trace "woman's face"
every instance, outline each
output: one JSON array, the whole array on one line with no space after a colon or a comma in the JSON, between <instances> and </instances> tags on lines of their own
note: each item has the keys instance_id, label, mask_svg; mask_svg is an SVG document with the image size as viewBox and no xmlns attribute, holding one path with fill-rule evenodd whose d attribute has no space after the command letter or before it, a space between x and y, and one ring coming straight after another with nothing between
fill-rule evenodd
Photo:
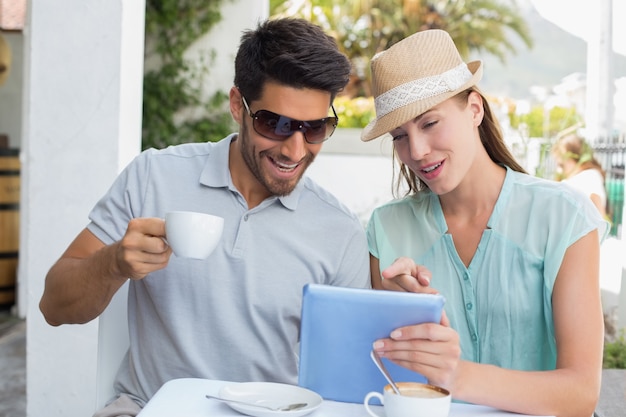
<instances>
[{"instance_id":1,"label":"woman's face","mask_svg":"<svg viewBox=\"0 0 626 417\"><path fill-rule=\"evenodd\" d=\"M482 121L484 113L482 99L478 93L472 91L465 101L464 95L451 98L411 120L390 132L393 138L393 143L399 159L410 169L436 194L441 195L454 190L465 178L476 157L479 147L482 147L478 131L478 127Z\"/></svg>"}]
</instances>

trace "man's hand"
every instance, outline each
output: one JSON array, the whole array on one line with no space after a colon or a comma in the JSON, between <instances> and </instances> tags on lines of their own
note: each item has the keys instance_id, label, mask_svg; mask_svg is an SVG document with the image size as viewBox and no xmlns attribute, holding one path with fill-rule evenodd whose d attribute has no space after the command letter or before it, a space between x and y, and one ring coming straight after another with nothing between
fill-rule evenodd
<instances>
[{"instance_id":1,"label":"man's hand","mask_svg":"<svg viewBox=\"0 0 626 417\"><path fill-rule=\"evenodd\" d=\"M133 279L141 279L151 272L164 268L167 264L172 252L171 248L167 245L164 239L165 235L165 223L163 219L155 218L137 218L131 220L128 225L125 235L116 245L116 265L119 272L116 275L124 276Z\"/></svg>"}]
</instances>

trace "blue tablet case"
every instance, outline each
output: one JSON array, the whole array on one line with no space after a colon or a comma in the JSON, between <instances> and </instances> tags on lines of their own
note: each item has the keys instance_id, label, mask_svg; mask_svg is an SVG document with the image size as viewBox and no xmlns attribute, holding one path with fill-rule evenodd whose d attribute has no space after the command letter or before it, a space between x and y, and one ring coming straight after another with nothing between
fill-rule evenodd
<instances>
[{"instance_id":1,"label":"blue tablet case","mask_svg":"<svg viewBox=\"0 0 626 417\"><path fill-rule=\"evenodd\" d=\"M440 322L444 301L444 296L379 290L347 288L307 283L303 291L299 370L299 385L317 392L325 399L344 402L361 403L368 392L373 391L381 392L387 382L370 357L373 342L377 339L388 337L392 330L403 326L426 322ZM382 358L394 381L408 381L427 382L423 376Z\"/></svg>"}]
</instances>

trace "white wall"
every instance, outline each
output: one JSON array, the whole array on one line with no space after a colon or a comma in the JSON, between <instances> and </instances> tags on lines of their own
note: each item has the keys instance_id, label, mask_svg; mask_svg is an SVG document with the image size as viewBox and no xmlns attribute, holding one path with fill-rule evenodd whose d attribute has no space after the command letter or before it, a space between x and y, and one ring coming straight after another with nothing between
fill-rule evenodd
<instances>
[{"instance_id":1,"label":"white wall","mask_svg":"<svg viewBox=\"0 0 626 417\"><path fill-rule=\"evenodd\" d=\"M310 177L335 195L358 216L364 228L374 208L392 199L392 167L390 157L365 155L349 155L320 153L307 172Z\"/></svg>"},{"instance_id":2,"label":"white wall","mask_svg":"<svg viewBox=\"0 0 626 417\"><path fill-rule=\"evenodd\" d=\"M233 84L235 55L238 49L241 35L245 29L254 29L259 21L265 20L269 15L269 2L262 0L228 0L223 2L221 12L223 19L207 34L198 39L186 52L185 58L197 62L203 61L210 65L209 72L200 87L203 92L202 97L206 99L211 98L215 92L221 91L227 94ZM206 62L215 53L213 61ZM236 16L240 18L240 22L235 23Z\"/></svg>"},{"instance_id":3,"label":"white wall","mask_svg":"<svg viewBox=\"0 0 626 417\"><path fill-rule=\"evenodd\" d=\"M361 222L365 226L373 209L377 206L392 199L392 149L390 139L388 138L365 142L360 141L360 129L337 129L331 138L323 144L322 150L308 170L306 174L334 194L351 209L357 214Z\"/></svg>"},{"instance_id":4,"label":"white wall","mask_svg":"<svg viewBox=\"0 0 626 417\"><path fill-rule=\"evenodd\" d=\"M9 137L9 148L20 148L22 132L21 122L22 114L23 69L23 36L21 32L1 32L0 35L7 43L11 51L11 66L9 70L9 74L5 84L0 85L0 134L7 134Z\"/></svg>"},{"instance_id":5,"label":"white wall","mask_svg":"<svg viewBox=\"0 0 626 417\"><path fill-rule=\"evenodd\" d=\"M22 317L27 317L27 415L34 417L46 416L81 417L89 416L94 412L97 321L85 325L52 327L46 324L38 308L47 271L79 231L87 224L89 211L125 165L138 153L140 148L143 60L144 0L67 0L62 2L48 1L29 2L25 32L25 56L22 154L21 239L18 284L18 308ZM255 0L253 8L248 0L225 1L219 43L226 39L238 39L242 30L256 25L258 14L268 10L266 0ZM230 87L233 79L230 75L219 84ZM217 57L228 61L232 57Z\"/></svg>"},{"instance_id":6,"label":"white wall","mask_svg":"<svg viewBox=\"0 0 626 417\"><path fill-rule=\"evenodd\" d=\"M63 326L54 328L46 324L38 308L46 272L73 238L86 225L88 212L116 175L140 149L141 104L143 56L143 2L134 0L68 0L63 2L45 1L31 2L25 34L25 92L22 155L21 239L19 273L19 309L27 314L27 416L90 416L94 406L97 321L83 326Z\"/></svg>"},{"instance_id":7,"label":"white wall","mask_svg":"<svg viewBox=\"0 0 626 417\"><path fill-rule=\"evenodd\" d=\"M46 1L30 2L26 35L26 58L22 155L21 245L18 283L20 296L19 309L27 314L27 416L87 416L93 412L94 399L97 322L82 326L51 327L46 324L38 308L46 272L73 238L86 224L88 211L123 166L139 151L140 141L143 50L143 2L129 1L68 0L64 2Z\"/></svg>"}]
</instances>

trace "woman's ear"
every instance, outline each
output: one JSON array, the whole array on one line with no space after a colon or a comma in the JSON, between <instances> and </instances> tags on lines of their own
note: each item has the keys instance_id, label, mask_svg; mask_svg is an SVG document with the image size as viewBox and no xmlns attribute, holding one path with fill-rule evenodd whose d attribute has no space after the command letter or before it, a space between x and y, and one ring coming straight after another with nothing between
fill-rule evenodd
<instances>
[{"instance_id":1,"label":"woman's ear","mask_svg":"<svg viewBox=\"0 0 626 417\"><path fill-rule=\"evenodd\" d=\"M479 126L482 122L484 115L484 106L482 97L477 91L472 91L469 95L467 101L469 107L472 112L474 124L475 127Z\"/></svg>"}]
</instances>

